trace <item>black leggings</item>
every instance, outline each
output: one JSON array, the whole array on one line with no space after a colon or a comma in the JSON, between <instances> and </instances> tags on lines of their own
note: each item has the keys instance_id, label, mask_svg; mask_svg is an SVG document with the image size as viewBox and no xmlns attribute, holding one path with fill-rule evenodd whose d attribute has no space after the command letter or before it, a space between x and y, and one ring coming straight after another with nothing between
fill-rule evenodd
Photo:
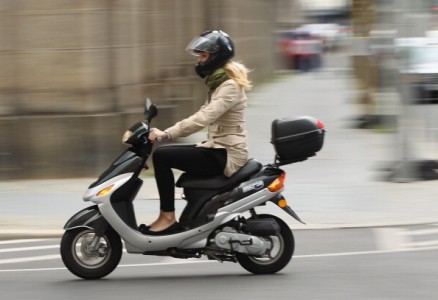
<instances>
[{"instance_id":1,"label":"black leggings","mask_svg":"<svg viewBox=\"0 0 438 300\"><path fill-rule=\"evenodd\" d=\"M175 187L175 181L172 169L178 169L193 175L206 176L211 176L223 174L226 165L227 153L225 149L196 147L195 145L170 145L160 147L155 150L153 154L153 162L155 173L155 177L160 198L160 209L165 212L173 212L175 209L174 205Z\"/></svg>"}]
</instances>

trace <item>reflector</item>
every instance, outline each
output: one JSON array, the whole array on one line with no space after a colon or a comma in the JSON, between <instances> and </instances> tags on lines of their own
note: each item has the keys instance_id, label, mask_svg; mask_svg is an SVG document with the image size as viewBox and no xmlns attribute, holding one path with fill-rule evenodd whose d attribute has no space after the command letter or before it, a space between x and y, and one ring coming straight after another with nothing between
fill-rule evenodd
<instances>
[{"instance_id":1,"label":"reflector","mask_svg":"<svg viewBox=\"0 0 438 300\"><path fill-rule=\"evenodd\" d=\"M278 206L282 208L286 207L287 205L287 203L285 199L280 199L277 203Z\"/></svg>"}]
</instances>

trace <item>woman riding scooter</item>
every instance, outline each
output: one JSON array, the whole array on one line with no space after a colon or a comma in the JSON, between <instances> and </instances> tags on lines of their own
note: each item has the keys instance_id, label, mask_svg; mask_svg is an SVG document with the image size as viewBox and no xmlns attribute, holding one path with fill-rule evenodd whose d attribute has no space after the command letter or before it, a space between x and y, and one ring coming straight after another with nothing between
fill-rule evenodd
<instances>
[{"instance_id":1,"label":"woman riding scooter","mask_svg":"<svg viewBox=\"0 0 438 300\"><path fill-rule=\"evenodd\" d=\"M187 45L186 51L198 57L195 72L202 78L209 89L207 102L197 112L163 131L153 127L148 139L154 142L160 139L167 139L174 140L180 137L186 137L208 126L208 139L195 145L171 145L160 147L153 153L153 162L158 190L160 198L160 213L157 219L148 226L141 224L140 229L143 233L151 235L164 235L178 232L178 224L175 217L175 181L172 169L177 169L193 175L204 176L224 175L230 177L244 165L248 159L247 136L245 125L245 111L247 98L244 91L251 89L251 83L248 78L248 69L242 64L232 61L235 51L233 42L225 32L218 30L204 32Z\"/></svg>"},{"instance_id":2,"label":"woman riding scooter","mask_svg":"<svg viewBox=\"0 0 438 300\"><path fill-rule=\"evenodd\" d=\"M76 213L66 222L60 248L61 256L65 266L74 274L83 279L97 279L107 276L119 265L124 247L127 253L170 257L182 259L198 258L239 263L246 270L255 274L273 274L284 268L291 261L295 246L293 234L288 224L277 216L258 212L256 208L272 203L298 221L302 222L295 212L289 207L283 194L286 173L280 166L303 161L313 156L322 149L326 129L320 121L310 116L277 118L272 123L272 141L275 151L275 163L263 165L255 159L248 159L244 114L246 103L245 89L250 87L245 67L229 61L234 54L233 44L225 33L218 31L203 33L189 45L188 49L200 56L196 68L199 75L205 79L210 91L207 103L195 114L164 131L149 128L159 109L149 100L144 105L144 120L137 122L123 134L122 142L128 146L88 188L82 197L84 201L93 204ZM208 140L197 145L185 146L165 146L157 149L154 154L156 178L161 198L161 212L156 221L149 226L138 226L133 203L143 183L140 174L153 151L153 142L166 138L176 138L194 133L204 127L208 127ZM175 219L174 208L174 181L172 167L185 171L176 182L183 190L187 204L182 211L178 224Z\"/></svg>"}]
</instances>

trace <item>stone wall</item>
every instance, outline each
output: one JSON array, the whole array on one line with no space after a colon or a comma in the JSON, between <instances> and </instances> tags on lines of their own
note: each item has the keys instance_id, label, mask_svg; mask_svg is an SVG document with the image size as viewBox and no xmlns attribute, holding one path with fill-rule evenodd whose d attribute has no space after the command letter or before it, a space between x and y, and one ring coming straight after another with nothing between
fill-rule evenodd
<instances>
[{"instance_id":1,"label":"stone wall","mask_svg":"<svg viewBox=\"0 0 438 300\"><path fill-rule=\"evenodd\" d=\"M201 81L193 72L194 59L184 51L186 45L195 36L206 29L221 28L232 36L237 48L237 60L242 60L252 71L251 76L256 82L270 76L274 68L273 36L275 0L226 0L220 1L200 0L0 0L0 110L0 179L96 176L123 148L119 141L124 130L142 117L142 107L146 96L159 105L160 112L154 126L165 127L195 111L204 102L206 90Z\"/></svg>"}]
</instances>

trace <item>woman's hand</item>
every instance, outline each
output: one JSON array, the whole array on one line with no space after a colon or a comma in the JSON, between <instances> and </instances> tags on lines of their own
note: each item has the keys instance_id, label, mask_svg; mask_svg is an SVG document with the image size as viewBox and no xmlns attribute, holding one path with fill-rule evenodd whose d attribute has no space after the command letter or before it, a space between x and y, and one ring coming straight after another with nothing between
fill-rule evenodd
<instances>
[{"instance_id":1,"label":"woman's hand","mask_svg":"<svg viewBox=\"0 0 438 300\"><path fill-rule=\"evenodd\" d=\"M152 143L160 139L166 139L168 138L168 134L164 131L161 130L157 128L151 128L148 138Z\"/></svg>"}]
</instances>

